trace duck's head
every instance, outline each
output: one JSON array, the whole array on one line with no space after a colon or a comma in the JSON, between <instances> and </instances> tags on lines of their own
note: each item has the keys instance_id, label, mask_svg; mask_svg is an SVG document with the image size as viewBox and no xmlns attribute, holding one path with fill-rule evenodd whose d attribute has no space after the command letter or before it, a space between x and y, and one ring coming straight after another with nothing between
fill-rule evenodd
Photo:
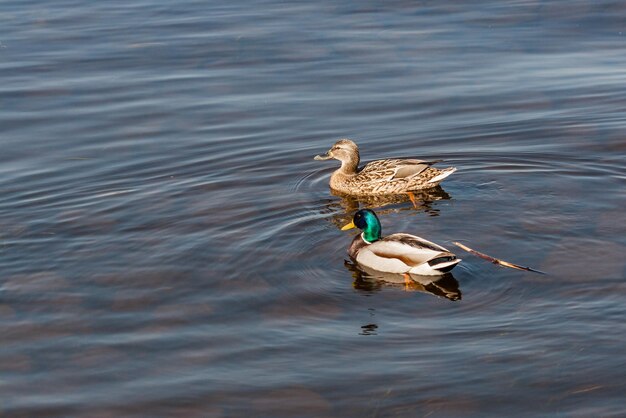
<instances>
[{"instance_id":1,"label":"duck's head","mask_svg":"<svg viewBox=\"0 0 626 418\"><path fill-rule=\"evenodd\" d=\"M353 221L341 228L343 231L357 227L363 231L361 235L365 242L372 243L380 239L381 237L382 228L379 220L376 214L372 210L364 209L356 212L353 217Z\"/></svg>"},{"instance_id":2,"label":"duck's head","mask_svg":"<svg viewBox=\"0 0 626 418\"><path fill-rule=\"evenodd\" d=\"M336 159L342 162L342 168L356 169L360 160L358 148L354 142L348 139L339 139L324 155L318 155L313 158L316 160L321 160Z\"/></svg>"}]
</instances>

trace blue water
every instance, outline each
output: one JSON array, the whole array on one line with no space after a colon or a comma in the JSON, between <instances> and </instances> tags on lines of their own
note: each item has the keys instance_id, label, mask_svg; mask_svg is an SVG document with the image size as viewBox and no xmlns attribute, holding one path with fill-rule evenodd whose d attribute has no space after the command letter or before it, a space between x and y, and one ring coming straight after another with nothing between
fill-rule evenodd
<instances>
[{"instance_id":1,"label":"blue water","mask_svg":"<svg viewBox=\"0 0 626 418\"><path fill-rule=\"evenodd\" d=\"M0 7L0 417L381 417L624 416L626 220L626 5L619 1L381 2L217 2L144 0L132 2L42 1L1 1ZM409 231L453 249L464 261L444 280L406 287L364 275L350 263L346 251L354 233L338 230L359 207L375 207L386 233ZM459 169L436 190L420 195L417 209L405 198L381 202L343 198L329 193L328 179L338 162L312 160L343 136L358 142L363 160L403 156L442 160ZM541 275L497 267L454 246L457 240L480 251L547 272Z\"/></svg>"}]
</instances>

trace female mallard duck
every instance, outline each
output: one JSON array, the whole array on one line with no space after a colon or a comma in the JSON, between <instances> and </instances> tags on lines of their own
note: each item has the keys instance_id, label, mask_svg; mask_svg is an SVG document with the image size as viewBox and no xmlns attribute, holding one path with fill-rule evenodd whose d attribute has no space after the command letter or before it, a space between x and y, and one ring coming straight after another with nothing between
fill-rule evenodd
<instances>
[{"instance_id":1,"label":"female mallard duck","mask_svg":"<svg viewBox=\"0 0 626 418\"><path fill-rule=\"evenodd\" d=\"M382 237L380 221L373 211L365 209L355 213L352 222L344 226L341 230L345 230L357 227L364 232L355 237L348 250L349 255L359 264L381 272L424 275L442 275L453 269L461 260L445 248L419 237L403 233L398 233Z\"/></svg>"},{"instance_id":2,"label":"female mallard duck","mask_svg":"<svg viewBox=\"0 0 626 418\"><path fill-rule=\"evenodd\" d=\"M341 161L341 167L333 173L330 179L330 187L338 192L351 195L383 195L407 193L413 199L411 192L435 187L444 179L456 171L455 167L449 167L442 170L431 167L435 162L431 162L412 159L386 159L373 161L358 169L360 159L357 145L349 139L341 139L335 143L325 155L318 155L313 158L317 160L327 160L333 158Z\"/></svg>"}]
</instances>

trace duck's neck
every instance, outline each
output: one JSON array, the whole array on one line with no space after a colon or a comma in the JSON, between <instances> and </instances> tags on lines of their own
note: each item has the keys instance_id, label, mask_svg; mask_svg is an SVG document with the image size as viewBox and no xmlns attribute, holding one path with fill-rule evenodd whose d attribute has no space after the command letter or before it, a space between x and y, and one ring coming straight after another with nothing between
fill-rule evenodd
<instances>
[{"instance_id":1,"label":"duck's neck","mask_svg":"<svg viewBox=\"0 0 626 418\"><path fill-rule=\"evenodd\" d=\"M346 159L341 160L341 166L338 171L346 175L352 175L357 173L358 167L360 160L359 156L358 151L356 153L352 154Z\"/></svg>"},{"instance_id":2,"label":"duck's neck","mask_svg":"<svg viewBox=\"0 0 626 418\"><path fill-rule=\"evenodd\" d=\"M366 243L370 244L377 241L381 238L381 230L380 225L368 225L368 227L361 232L361 237Z\"/></svg>"}]
</instances>

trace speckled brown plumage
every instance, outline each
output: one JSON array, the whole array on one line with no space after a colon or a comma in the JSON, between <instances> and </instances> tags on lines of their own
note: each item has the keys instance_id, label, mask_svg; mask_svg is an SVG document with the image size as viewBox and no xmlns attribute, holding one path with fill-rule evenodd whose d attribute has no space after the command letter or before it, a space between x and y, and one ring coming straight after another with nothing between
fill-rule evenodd
<instances>
[{"instance_id":1,"label":"speckled brown plumage","mask_svg":"<svg viewBox=\"0 0 626 418\"><path fill-rule=\"evenodd\" d=\"M451 167L442 170L432 167L433 162L411 159L387 159L373 161L358 169L360 159L358 147L352 140L342 139L335 143L325 155L315 156L316 160L336 159L342 162L341 167L332 174L330 180L331 189L350 195L378 195L397 194L426 189L435 187L445 178L454 172L457 168Z\"/></svg>"}]
</instances>

